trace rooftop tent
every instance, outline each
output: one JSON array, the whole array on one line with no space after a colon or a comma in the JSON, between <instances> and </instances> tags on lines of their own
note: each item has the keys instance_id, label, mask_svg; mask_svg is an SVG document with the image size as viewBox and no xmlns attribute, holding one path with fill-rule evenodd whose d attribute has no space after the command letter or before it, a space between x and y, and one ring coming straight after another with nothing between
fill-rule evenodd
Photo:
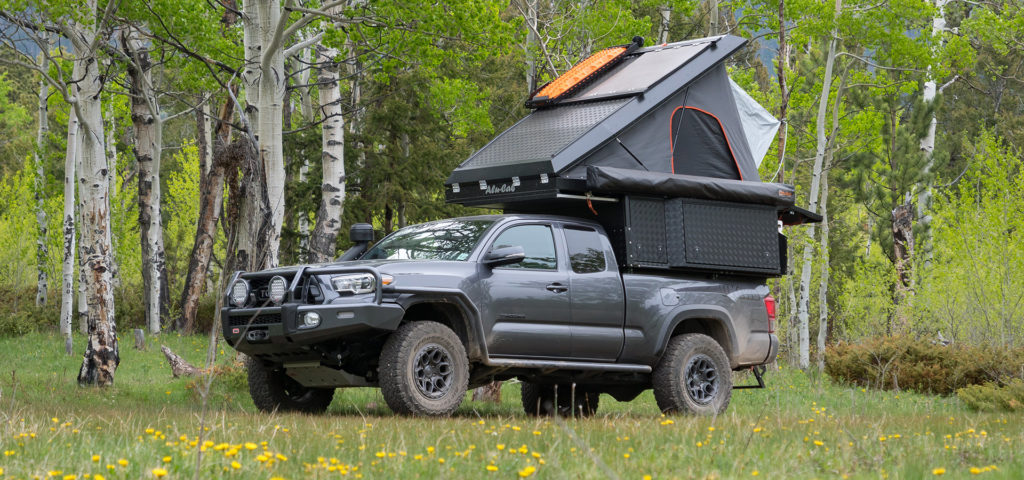
<instances>
[{"instance_id":1,"label":"rooftop tent","mask_svg":"<svg viewBox=\"0 0 1024 480\"><path fill-rule=\"evenodd\" d=\"M614 169L592 178L609 178L610 174L649 173L695 178L671 183L675 185L692 185L696 182L739 181L708 188L695 188L704 195L743 187L743 183L760 182L757 166L774 133L759 126L774 119L760 117L746 132L744 124L751 112L768 115L739 90L733 89L723 61L744 46L747 40L729 35L641 48L637 44L612 47L596 53L550 84L542 86L526 103L537 110L494 138L453 171L446 183L445 197L452 203L518 210L526 202L541 202L599 191L610 193L643 193L644 183L655 177L634 176L627 182L588 183L588 170L596 168ZM601 190L600 186L617 188L628 184L637 190ZM792 204L792 187L783 201Z\"/></svg>"}]
</instances>

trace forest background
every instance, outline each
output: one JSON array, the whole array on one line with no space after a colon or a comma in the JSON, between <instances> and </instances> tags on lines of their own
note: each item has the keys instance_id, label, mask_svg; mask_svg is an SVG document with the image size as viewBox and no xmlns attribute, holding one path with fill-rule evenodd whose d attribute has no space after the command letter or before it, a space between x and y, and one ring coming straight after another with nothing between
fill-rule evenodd
<instances>
[{"instance_id":1,"label":"forest background","mask_svg":"<svg viewBox=\"0 0 1024 480\"><path fill-rule=\"evenodd\" d=\"M936 0L827 1L595 0L315 1L156 0L116 1L1 0L0 10L0 336L61 329L70 354L73 328L89 333L79 383L112 383L117 359L116 331L210 331L226 273L334 258L349 245L345 234L352 223L372 222L379 237L406 225L474 211L444 202L443 182L453 167L528 112L522 105L530 92L591 53L641 34L649 45L727 33L751 39L749 45L728 63L731 77L782 121L778 138L759 169L763 180L796 184L799 204L826 216L819 228L789 228L790 275L774 281L785 360L802 368L821 363L825 345L899 334L969 344L1019 347L1024 336L1024 179L1020 146L1024 138L1024 14L1020 2Z\"/></svg>"}]
</instances>

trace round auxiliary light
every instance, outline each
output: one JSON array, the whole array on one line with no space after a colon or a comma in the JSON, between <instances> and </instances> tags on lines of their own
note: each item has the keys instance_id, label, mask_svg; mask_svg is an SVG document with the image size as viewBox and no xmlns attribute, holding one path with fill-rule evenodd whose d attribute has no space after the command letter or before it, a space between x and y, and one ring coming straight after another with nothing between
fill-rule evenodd
<instances>
[{"instance_id":1,"label":"round auxiliary light","mask_svg":"<svg viewBox=\"0 0 1024 480\"><path fill-rule=\"evenodd\" d=\"M314 328L320 325L321 319L318 313L314 312L306 312L303 317L303 321L304 327L309 328Z\"/></svg>"},{"instance_id":2,"label":"round auxiliary light","mask_svg":"<svg viewBox=\"0 0 1024 480\"><path fill-rule=\"evenodd\" d=\"M275 276L269 281L268 291L268 295L271 301L276 304L280 304L284 299L287 287L287 282L282 276Z\"/></svg>"},{"instance_id":3,"label":"round auxiliary light","mask_svg":"<svg viewBox=\"0 0 1024 480\"><path fill-rule=\"evenodd\" d=\"M241 307L245 305L249 295L249 288L248 284L245 280L239 279L232 285L230 293L230 299L232 304L237 307Z\"/></svg>"}]
</instances>

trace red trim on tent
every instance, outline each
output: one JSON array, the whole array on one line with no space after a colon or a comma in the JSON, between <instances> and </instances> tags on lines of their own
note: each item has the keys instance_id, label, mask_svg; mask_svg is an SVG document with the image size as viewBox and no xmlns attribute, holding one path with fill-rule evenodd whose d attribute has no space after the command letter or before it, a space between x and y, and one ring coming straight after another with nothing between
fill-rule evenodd
<instances>
[{"instance_id":1,"label":"red trim on tent","mask_svg":"<svg viewBox=\"0 0 1024 480\"><path fill-rule=\"evenodd\" d=\"M737 172L742 182L743 179L742 172L738 164L729 139L724 127L718 117L711 113L699 108L690 106L681 106L675 108L670 116L670 139L671 169L673 174L675 174L674 161L674 150L672 130L674 116L680 109L689 109L701 112L714 118L718 123L729 148L730 153L732 156L737 169Z\"/></svg>"}]
</instances>

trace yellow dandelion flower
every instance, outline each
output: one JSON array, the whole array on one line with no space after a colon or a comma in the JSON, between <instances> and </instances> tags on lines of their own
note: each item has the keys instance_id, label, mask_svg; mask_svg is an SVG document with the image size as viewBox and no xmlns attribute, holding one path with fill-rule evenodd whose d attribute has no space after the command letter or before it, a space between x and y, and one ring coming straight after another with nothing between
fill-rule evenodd
<instances>
[{"instance_id":1,"label":"yellow dandelion flower","mask_svg":"<svg viewBox=\"0 0 1024 480\"><path fill-rule=\"evenodd\" d=\"M496 447L499 451L504 449L505 447L505 445L503 444L497 444Z\"/></svg>"},{"instance_id":2,"label":"yellow dandelion flower","mask_svg":"<svg viewBox=\"0 0 1024 480\"><path fill-rule=\"evenodd\" d=\"M69 475L64 475L62 478L62 480L75 480L77 479L77 475L71 474L67 474Z\"/></svg>"},{"instance_id":3,"label":"yellow dandelion flower","mask_svg":"<svg viewBox=\"0 0 1024 480\"><path fill-rule=\"evenodd\" d=\"M758 433L762 431L762 429L761 427L757 427L753 429L754 434L755 433Z\"/></svg>"},{"instance_id":4,"label":"yellow dandelion flower","mask_svg":"<svg viewBox=\"0 0 1024 480\"><path fill-rule=\"evenodd\" d=\"M709 428L708 426L708 431L711 432L715 431L715 427L714 426L710 426Z\"/></svg>"},{"instance_id":5,"label":"yellow dandelion flower","mask_svg":"<svg viewBox=\"0 0 1024 480\"><path fill-rule=\"evenodd\" d=\"M95 463L97 463L99 462L101 458L100 455L96 454L95 454L91 456L91 461Z\"/></svg>"},{"instance_id":6,"label":"yellow dandelion flower","mask_svg":"<svg viewBox=\"0 0 1024 480\"><path fill-rule=\"evenodd\" d=\"M163 477L167 475L167 470L163 468L155 468L151 470L151 472L154 477L159 478Z\"/></svg>"},{"instance_id":7,"label":"yellow dandelion flower","mask_svg":"<svg viewBox=\"0 0 1024 480\"><path fill-rule=\"evenodd\" d=\"M94 480L105 480L105 477L102 475L100 474L96 474L92 476Z\"/></svg>"},{"instance_id":8,"label":"yellow dandelion flower","mask_svg":"<svg viewBox=\"0 0 1024 480\"><path fill-rule=\"evenodd\" d=\"M628 453L624 453L623 456L624 459L628 459L630 458L630 454Z\"/></svg>"},{"instance_id":9,"label":"yellow dandelion flower","mask_svg":"<svg viewBox=\"0 0 1024 480\"><path fill-rule=\"evenodd\" d=\"M822 446L823 444L824 443L820 440L814 440L814 445L818 446Z\"/></svg>"},{"instance_id":10,"label":"yellow dandelion flower","mask_svg":"<svg viewBox=\"0 0 1024 480\"><path fill-rule=\"evenodd\" d=\"M498 467L496 465L490 464L485 467L487 471L492 472L498 471Z\"/></svg>"},{"instance_id":11,"label":"yellow dandelion flower","mask_svg":"<svg viewBox=\"0 0 1024 480\"><path fill-rule=\"evenodd\" d=\"M146 428L144 432L144 433L148 435L153 434L155 430L152 428Z\"/></svg>"},{"instance_id":12,"label":"yellow dandelion flower","mask_svg":"<svg viewBox=\"0 0 1024 480\"><path fill-rule=\"evenodd\" d=\"M435 447L431 446L428 446L427 448L427 452L431 454L433 454L435 451Z\"/></svg>"},{"instance_id":13,"label":"yellow dandelion flower","mask_svg":"<svg viewBox=\"0 0 1024 480\"><path fill-rule=\"evenodd\" d=\"M759 475L759 471L757 470L753 470L751 473L752 476L757 476Z\"/></svg>"},{"instance_id":14,"label":"yellow dandelion flower","mask_svg":"<svg viewBox=\"0 0 1024 480\"><path fill-rule=\"evenodd\" d=\"M250 450L254 450L258 448L258 445L254 443L250 442L246 442L244 445L245 449Z\"/></svg>"},{"instance_id":15,"label":"yellow dandelion flower","mask_svg":"<svg viewBox=\"0 0 1024 480\"><path fill-rule=\"evenodd\" d=\"M417 454L413 456L414 460L421 460L423 459L423 455L421 454Z\"/></svg>"},{"instance_id":16,"label":"yellow dandelion flower","mask_svg":"<svg viewBox=\"0 0 1024 480\"><path fill-rule=\"evenodd\" d=\"M528 477L532 475L536 472L536 468L533 466L527 466L518 472L519 477L524 477L522 478Z\"/></svg>"},{"instance_id":17,"label":"yellow dandelion flower","mask_svg":"<svg viewBox=\"0 0 1024 480\"><path fill-rule=\"evenodd\" d=\"M236 461L232 461L231 464L232 469L236 469L236 470L241 468L241 464L240 463Z\"/></svg>"},{"instance_id":18,"label":"yellow dandelion flower","mask_svg":"<svg viewBox=\"0 0 1024 480\"><path fill-rule=\"evenodd\" d=\"M643 479L644 480L652 480L652 476L648 474L642 477Z\"/></svg>"},{"instance_id":19,"label":"yellow dandelion flower","mask_svg":"<svg viewBox=\"0 0 1024 480\"><path fill-rule=\"evenodd\" d=\"M379 458L382 458L386 456L386 452L382 451L379 451L375 453L375 456Z\"/></svg>"},{"instance_id":20,"label":"yellow dandelion flower","mask_svg":"<svg viewBox=\"0 0 1024 480\"><path fill-rule=\"evenodd\" d=\"M971 474L976 475L981 474L983 470L977 467L971 467L969 471Z\"/></svg>"},{"instance_id":21,"label":"yellow dandelion flower","mask_svg":"<svg viewBox=\"0 0 1024 480\"><path fill-rule=\"evenodd\" d=\"M666 419L662 421L661 420L660 424L665 426L674 424L675 422L671 419Z\"/></svg>"},{"instance_id":22,"label":"yellow dandelion flower","mask_svg":"<svg viewBox=\"0 0 1024 480\"><path fill-rule=\"evenodd\" d=\"M262 463L270 459L266 456L261 454L256 457L256 460Z\"/></svg>"},{"instance_id":23,"label":"yellow dandelion flower","mask_svg":"<svg viewBox=\"0 0 1024 480\"><path fill-rule=\"evenodd\" d=\"M129 463L126 459L122 458L117 461L117 463L122 467L126 467Z\"/></svg>"},{"instance_id":24,"label":"yellow dandelion flower","mask_svg":"<svg viewBox=\"0 0 1024 480\"><path fill-rule=\"evenodd\" d=\"M276 459L283 462L288 460L288 457L282 454L278 453L274 455Z\"/></svg>"},{"instance_id":25,"label":"yellow dandelion flower","mask_svg":"<svg viewBox=\"0 0 1024 480\"><path fill-rule=\"evenodd\" d=\"M445 463L445 459L443 458L439 458L438 460L439 464L443 464Z\"/></svg>"},{"instance_id":26,"label":"yellow dandelion flower","mask_svg":"<svg viewBox=\"0 0 1024 480\"><path fill-rule=\"evenodd\" d=\"M933 475L940 476L938 475L943 475L946 473L946 469L942 467L939 467L932 470Z\"/></svg>"},{"instance_id":27,"label":"yellow dandelion flower","mask_svg":"<svg viewBox=\"0 0 1024 480\"><path fill-rule=\"evenodd\" d=\"M168 463L172 461L172 457L170 456L165 456L161 458L164 463Z\"/></svg>"}]
</instances>

